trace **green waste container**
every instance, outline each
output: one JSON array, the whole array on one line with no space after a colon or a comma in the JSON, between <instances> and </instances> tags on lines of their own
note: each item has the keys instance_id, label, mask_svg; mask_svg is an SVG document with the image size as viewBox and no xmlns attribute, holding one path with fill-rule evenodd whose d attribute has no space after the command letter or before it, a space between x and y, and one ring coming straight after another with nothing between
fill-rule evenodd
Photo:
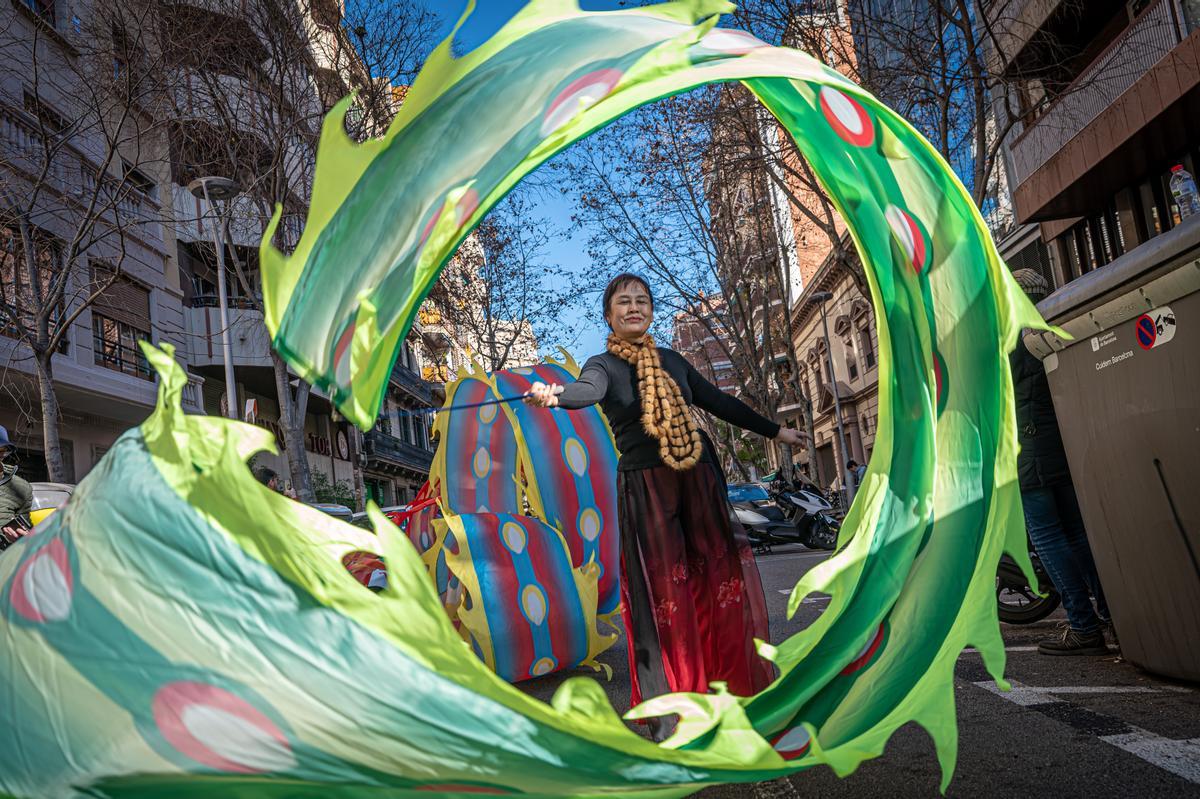
<instances>
[{"instance_id":1,"label":"green waste container","mask_svg":"<svg viewBox=\"0 0 1200 799\"><path fill-rule=\"evenodd\" d=\"M1024 341L1044 363L1088 535L1124 657L1150 672L1200 682L1200 321L1200 219L1198 215L1111 263L1070 283L1038 305L1044 317L1070 334L1072 341L1047 333L1029 333Z\"/></svg>"}]
</instances>

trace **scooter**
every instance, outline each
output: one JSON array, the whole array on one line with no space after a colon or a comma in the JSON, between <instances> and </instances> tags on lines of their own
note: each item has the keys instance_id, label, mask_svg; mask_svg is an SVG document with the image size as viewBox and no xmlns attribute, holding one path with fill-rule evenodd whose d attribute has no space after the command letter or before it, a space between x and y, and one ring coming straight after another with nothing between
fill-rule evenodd
<instances>
[{"instance_id":1,"label":"scooter","mask_svg":"<svg viewBox=\"0 0 1200 799\"><path fill-rule=\"evenodd\" d=\"M776 481L772 486L772 493L787 519L795 524L799 532L800 542L811 548L831 550L836 548L839 526L839 522L832 516L833 506L815 487L803 484L796 486L783 481Z\"/></svg>"},{"instance_id":2,"label":"scooter","mask_svg":"<svg viewBox=\"0 0 1200 799\"><path fill-rule=\"evenodd\" d=\"M795 543L800 542L796 526L785 519L779 507L758 505L751 502L731 503L731 516L738 521L745 530L750 542L756 553L763 554L771 553L773 545Z\"/></svg>"},{"instance_id":3,"label":"scooter","mask_svg":"<svg viewBox=\"0 0 1200 799\"><path fill-rule=\"evenodd\" d=\"M1016 561L1007 555L1002 556L997 570L996 587L999 620L1011 624L1029 624L1039 621L1054 612L1061 603L1061 599L1031 542L1029 542L1029 554L1039 586L1036 591L1031 588Z\"/></svg>"}]
</instances>

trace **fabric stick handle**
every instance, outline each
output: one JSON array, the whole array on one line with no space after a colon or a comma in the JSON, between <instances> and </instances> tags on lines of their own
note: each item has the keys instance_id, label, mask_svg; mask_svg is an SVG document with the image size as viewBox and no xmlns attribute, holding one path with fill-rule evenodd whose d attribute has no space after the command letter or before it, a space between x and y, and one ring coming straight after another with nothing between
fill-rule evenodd
<instances>
[{"instance_id":1,"label":"fabric stick handle","mask_svg":"<svg viewBox=\"0 0 1200 799\"><path fill-rule=\"evenodd\" d=\"M447 407L437 407L401 410L397 412L397 416L414 416L432 414L444 411L458 411L472 409L492 405L521 401L530 395L526 393L524 394L477 402L454 405ZM560 385L554 385L554 395L562 394L564 386Z\"/></svg>"}]
</instances>

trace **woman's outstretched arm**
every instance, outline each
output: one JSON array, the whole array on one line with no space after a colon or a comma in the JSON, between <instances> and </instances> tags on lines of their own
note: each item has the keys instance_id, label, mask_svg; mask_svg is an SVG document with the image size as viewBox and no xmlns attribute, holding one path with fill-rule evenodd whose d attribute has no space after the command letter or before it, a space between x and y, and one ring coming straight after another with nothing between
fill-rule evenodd
<instances>
[{"instance_id":1,"label":"woman's outstretched arm","mask_svg":"<svg viewBox=\"0 0 1200 799\"><path fill-rule=\"evenodd\" d=\"M687 367L688 381L695 405L725 421L740 428L751 431L770 439L774 439L779 435L781 426L758 413L742 401L722 391L707 380L688 362Z\"/></svg>"},{"instance_id":2,"label":"woman's outstretched arm","mask_svg":"<svg viewBox=\"0 0 1200 799\"><path fill-rule=\"evenodd\" d=\"M565 409L577 409L587 407L600 402L608 391L609 379L607 371L598 359L592 357L584 366L576 380L564 386L550 385L535 383L531 388L527 402L544 407L561 407Z\"/></svg>"}]
</instances>

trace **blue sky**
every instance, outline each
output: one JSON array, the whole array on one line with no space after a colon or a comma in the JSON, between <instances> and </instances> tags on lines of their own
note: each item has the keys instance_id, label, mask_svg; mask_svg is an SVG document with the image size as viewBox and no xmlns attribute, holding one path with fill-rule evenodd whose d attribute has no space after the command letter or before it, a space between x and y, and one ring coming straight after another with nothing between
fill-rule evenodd
<instances>
[{"instance_id":1,"label":"blue sky","mask_svg":"<svg viewBox=\"0 0 1200 799\"><path fill-rule=\"evenodd\" d=\"M477 0L475 11L456 37L456 47L472 48L485 40L526 4L528 0ZM538 341L544 354L550 353L561 344L568 349L580 364L588 357L603 350L607 332L599 318L598 297L581 311L574 312L580 318L570 326L579 333L576 342ZM553 288L566 290L575 274L585 269L590 262L586 252L586 234L576 234L573 238L553 243L547 253L549 262L557 266L561 285ZM570 226L571 202L569 197L547 196L538 203L537 213L558 228L565 230ZM441 17L444 37L450 33L466 6L466 0L426 0L427 6L435 9ZM583 10L612 10L645 4L629 0L580 0Z\"/></svg>"}]
</instances>

